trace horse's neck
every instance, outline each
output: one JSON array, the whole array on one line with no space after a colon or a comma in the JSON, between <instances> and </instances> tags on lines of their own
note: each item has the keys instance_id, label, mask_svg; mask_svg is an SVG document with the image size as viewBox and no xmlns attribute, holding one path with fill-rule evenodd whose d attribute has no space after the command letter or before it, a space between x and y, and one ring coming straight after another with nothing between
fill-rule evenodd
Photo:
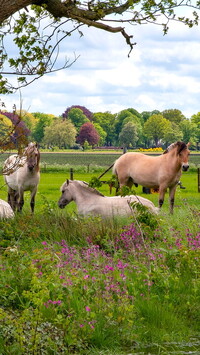
<instances>
[{"instance_id":1,"label":"horse's neck","mask_svg":"<svg viewBox=\"0 0 200 355\"><path fill-rule=\"evenodd\" d=\"M170 168L174 171L179 172L181 169L181 164L178 160L177 152L175 148L174 150L171 151L166 154L167 160L168 158Z\"/></svg>"},{"instance_id":2,"label":"horse's neck","mask_svg":"<svg viewBox=\"0 0 200 355\"><path fill-rule=\"evenodd\" d=\"M93 201L97 198L101 197L97 195L96 194L89 190L87 190L87 188L83 186L78 185L77 187L78 193L76 192L74 195L74 201L77 203L83 203L81 202L87 203L85 202L92 198Z\"/></svg>"}]
</instances>

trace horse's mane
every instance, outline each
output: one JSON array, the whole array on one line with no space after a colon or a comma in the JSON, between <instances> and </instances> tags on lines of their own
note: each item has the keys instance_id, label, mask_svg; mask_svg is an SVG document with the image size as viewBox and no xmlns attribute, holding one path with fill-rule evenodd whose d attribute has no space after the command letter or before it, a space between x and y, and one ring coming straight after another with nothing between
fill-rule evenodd
<instances>
[{"instance_id":1,"label":"horse's mane","mask_svg":"<svg viewBox=\"0 0 200 355\"><path fill-rule=\"evenodd\" d=\"M76 180L69 180L69 184L71 182L75 182L82 186L82 187L88 191L90 191L90 192L99 196L105 197L104 195L97 190L89 186L87 182Z\"/></svg>"},{"instance_id":2,"label":"horse's mane","mask_svg":"<svg viewBox=\"0 0 200 355\"><path fill-rule=\"evenodd\" d=\"M167 149L162 153L165 154L166 154L172 150L176 148L177 148L177 154L179 154L184 150L188 147L187 146L186 143L180 141L176 141L178 142L173 143L167 147Z\"/></svg>"},{"instance_id":3,"label":"horse's mane","mask_svg":"<svg viewBox=\"0 0 200 355\"><path fill-rule=\"evenodd\" d=\"M35 151L36 150L38 150L37 143L30 142L26 148L25 149L23 154L26 155L27 155Z\"/></svg>"}]
</instances>

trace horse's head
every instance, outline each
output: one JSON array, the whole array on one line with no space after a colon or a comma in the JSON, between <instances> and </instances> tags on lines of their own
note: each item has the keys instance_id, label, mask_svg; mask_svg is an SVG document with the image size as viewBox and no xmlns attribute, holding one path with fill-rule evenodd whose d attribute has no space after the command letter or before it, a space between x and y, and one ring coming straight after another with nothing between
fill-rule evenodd
<instances>
[{"instance_id":1,"label":"horse's head","mask_svg":"<svg viewBox=\"0 0 200 355\"><path fill-rule=\"evenodd\" d=\"M38 148L37 143L29 143L29 144L25 150L24 155L26 156L27 160L27 165L30 172L36 169L37 167L39 170L40 153Z\"/></svg>"},{"instance_id":2,"label":"horse's head","mask_svg":"<svg viewBox=\"0 0 200 355\"><path fill-rule=\"evenodd\" d=\"M183 171L187 171L189 168L189 163L188 163L190 152L188 148L190 144L190 143L187 144L183 142L178 142L180 141L176 142L177 152L178 157Z\"/></svg>"},{"instance_id":3,"label":"horse's head","mask_svg":"<svg viewBox=\"0 0 200 355\"><path fill-rule=\"evenodd\" d=\"M171 144L163 153L164 154L166 154L170 152L175 151L178 158L178 164L180 164L182 168L183 171L187 171L189 168L189 163L188 163L190 152L188 148L190 145L190 143L187 144L183 142L179 141L176 142Z\"/></svg>"},{"instance_id":4,"label":"horse's head","mask_svg":"<svg viewBox=\"0 0 200 355\"><path fill-rule=\"evenodd\" d=\"M73 199L70 187L71 186L70 182L71 181L67 179L61 187L60 189L61 191L61 196L58 202L58 206L62 209L73 200Z\"/></svg>"}]
</instances>

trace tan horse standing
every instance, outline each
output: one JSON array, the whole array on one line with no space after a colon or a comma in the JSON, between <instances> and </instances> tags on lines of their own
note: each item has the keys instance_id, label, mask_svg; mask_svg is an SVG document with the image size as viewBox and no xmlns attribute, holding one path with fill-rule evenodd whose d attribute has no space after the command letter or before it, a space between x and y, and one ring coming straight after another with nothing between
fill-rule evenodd
<instances>
[{"instance_id":1,"label":"tan horse standing","mask_svg":"<svg viewBox=\"0 0 200 355\"><path fill-rule=\"evenodd\" d=\"M137 187L138 184L149 188L159 189L159 207L161 208L163 204L166 191L169 187L170 207L170 212L173 213L175 191L181 176L181 170L187 171L189 167L188 160L190 154L188 149L189 143L187 144L178 141L178 142L171 144L161 156L149 156L141 153L129 152L124 154L114 162L113 173L117 175L120 186L121 187L125 185L131 188L134 183Z\"/></svg>"},{"instance_id":2,"label":"tan horse standing","mask_svg":"<svg viewBox=\"0 0 200 355\"><path fill-rule=\"evenodd\" d=\"M24 203L24 191L31 191L31 198L30 203L32 214L34 211L35 201L35 197L37 190L38 185L40 178L40 170L39 165L40 157L40 153L36 143L30 143L25 149L23 154L21 157L16 154L12 155L5 161L3 169L4 179L8 187L8 201L14 212L16 209L20 212L22 210Z\"/></svg>"}]
</instances>

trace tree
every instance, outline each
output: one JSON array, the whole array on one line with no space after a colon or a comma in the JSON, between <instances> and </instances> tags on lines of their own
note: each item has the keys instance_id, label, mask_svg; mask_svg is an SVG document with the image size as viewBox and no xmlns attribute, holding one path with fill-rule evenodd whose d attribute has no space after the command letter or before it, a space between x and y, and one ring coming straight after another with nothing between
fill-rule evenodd
<instances>
[{"instance_id":1,"label":"tree","mask_svg":"<svg viewBox=\"0 0 200 355\"><path fill-rule=\"evenodd\" d=\"M55 116L50 114L46 114L38 112L33 113L31 114L36 118L37 122L32 133L32 135L36 142L40 143L43 140L45 127L50 126L55 118Z\"/></svg>"},{"instance_id":2,"label":"tree","mask_svg":"<svg viewBox=\"0 0 200 355\"><path fill-rule=\"evenodd\" d=\"M119 140L119 136L124 126L125 125L129 122L133 122L137 129L137 133L138 137L141 137L142 131L142 118L141 116L136 110L132 109L127 109L119 112L116 118L115 125L115 131Z\"/></svg>"},{"instance_id":3,"label":"tree","mask_svg":"<svg viewBox=\"0 0 200 355\"><path fill-rule=\"evenodd\" d=\"M72 106L67 108L66 110L62 115L63 118L69 118L68 115L71 110L71 109L75 108L80 109L85 116L91 121L92 121L92 119L93 113L85 107L84 106L76 105L72 105Z\"/></svg>"},{"instance_id":4,"label":"tree","mask_svg":"<svg viewBox=\"0 0 200 355\"><path fill-rule=\"evenodd\" d=\"M0 114L6 117L10 120L12 127L11 129L9 124L7 134L4 139L0 143L0 145L1 149L5 150L10 149L18 149L18 153L20 154L24 146L28 145L28 137L30 134L30 132L23 121L22 121L20 116L19 116L14 112L4 112L0 111Z\"/></svg>"},{"instance_id":5,"label":"tree","mask_svg":"<svg viewBox=\"0 0 200 355\"><path fill-rule=\"evenodd\" d=\"M181 131L179 126L173 122L169 122L171 123L170 126L166 132L165 132L163 140L165 141L165 143L166 147L173 143L177 141L182 141L183 137L183 135L182 131Z\"/></svg>"},{"instance_id":6,"label":"tree","mask_svg":"<svg viewBox=\"0 0 200 355\"><path fill-rule=\"evenodd\" d=\"M191 144L195 144L196 142L196 128L197 128L196 124L195 124L189 120L184 120L180 125L181 130L183 134L183 141L186 143L190 142Z\"/></svg>"},{"instance_id":7,"label":"tree","mask_svg":"<svg viewBox=\"0 0 200 355\"><path fill-rule=\"evenodd\" d=\"M178 125L183 121L186 119L186 118L180 110L176 109L167 109L162 112L163 117L167 119L172 122L173 122L177 125Z\"/></svg>"},{"instance_id":8,"label":"tree","mask_svg":"<svg viewBox=\"0 0 200 355\"><path fill-rule=\"evenodd\" d=\"M98 112L93 114L93 120L94 124L99 124L107 134L105 144L108 146L112 146L114 143L116 139L115 127L116 115L109 112Z\"/></svg>"},{"instance_id":9,"label":"tree","mask_svg":"<svg viewBox=\"0 0 200 355\"><path fill-rule=\"evenodd\" d=\"M74 125L79 132L80 127L85 123L90 121L89 120L83 113L81 109L77 108L72 108L68 113L67 117Z\"/></svg>"},{"instance_id":10,"label":"tree","mask_svg":"<svg viewBox=\"0 0 200 355\"><path fill-rule=\"evenodd\" d=\"M157 147L160 140L164 138L165 134L169 131L171 124L171 123L160 114L150 116L149 119L145 122L144 127L144 132L146 135L148 139L153 139L155 143L156 147Z\"/></svg>"},{"instance_id":11,"label":"tree","mask_svg":"<svg viewBox=\"0 0 200 355\"><path fill-rule=\"evenodd\" d=\"M18 111L17 109L16 114L21 117L21 119L25 124L28 129L29 129L30 133L30 139L33 139L33 132L38 120L37 119L35 116L30 113L25 110L22 110Z\"/></svg>"},{"instance_id":12,"label":"tree","mask_svg":"<svg viewBox=\"0 0 200 355\"><path fill-rule=\"evenodd\" d=\"M134 149L138 140L137 131L137 126L132 122L128 122L123 126L122 130L119 135L119 143L122 144L124 148L130 147L131 145Z\"/></svg>"},{"instance_id":13,"label":"tree","mask_svg":"<svg viewBox=\"0 0 200 355\"><path fill-rule=\"evenodd\" d=\"M191 123L195 125L196 125L195 136L196 134L197 149L199 148L200 138L200 112L198 112L198 113L192 116L191 119Z\"/></svg>"},{"instance_id":14,"label":"tree","mask_svg":"<svg viewBox=\"0 0 200 355\"><path fill-rule=\"evenodd\" d=\"M89 145L94 146L98 144L100 138L98 133L94 126L91 122L87 122L81 126L79 134L77 137L77 143L81 144L82 146L87 141Z\"/></svg>"},{"instance_id":15,"label":"tree","mask_svg":"<svg viewBox=\"0 0 200 355\"><path fill-rule=\"evenodd\" d=\"M100 139L99 137L99 142L97 143L101 146L104 146L105 144L106 139L107 135L107 134L103 129L98 123L94 123L94 126L96 130L99 135Z\"/></svg>"},{"instance_id":16,"label":"tree","mask_svg":"<svg viewBox=\"0 0 200 355\"><path fill-rule=\"evenodd\" d=\"M183 0L179 2L172 0L156 1L142 0L121 0L117 1L109 0L102 1L94 0L85 1L63 0L0 0L0 25L2 26L0 35L1 49L0 56L1 74L0 89L1 93L11 92L37 79L47 73L70 67L77 58L76 56L70 63L68 59L60 66L58 66L60 59L59 52L62 42L75 31L79 31L81 37L84 33L80 30L84 25L113 33L121 33L129 47L130 52L136 43L132 42L133 35L126 32L125 25L128 24L137 25L152 23L162 26L164 34L168 32L169 21L179 21L191 27L198 24L199 16L197 11L193 11L190 19L187 15L187 9L199 10L199 1L191 2L187 0ZM10 36L18 51L18 56L12 57L8 52L9 48L4 46L5 39ZM8 74L15 75L17 79L17 84L9 83L7 78ZM186 17L183 13L183 8L186 8ZM179 11L180 7L182 11L180 16ZM27 78L31 78L29 82Z\"/></svg>"},{"instance_id":17,"label":"tree","mask_svg":"<svg viewBox=\"0 0 200 355\"><path fill-rule=\"evenodd\" d=\"M155 114L161 114L161 112L157 110L152 110L154 111L143 111L141 114L144 124L148 119L148 118Z\"/></svg>"},{"instance_id":18,"label":"tree","mask_svg":"<svg viewBox=\"0 0 200 355\"><path fill-rule=\"evenodd\" d=\"M9 130L11 133L12 131L13 126L11 120L5 116L0 113L0 144L1 146L5 145L5 141L6 143L8 138L8 134Z\"/></svg>"},{"instance_id":19,"label":"tree","mask_svg":"<svg viewBox=\"0 0 200 355\"><path fill-rule=\"evenodd\" d=\"M196 141L197 145L197 150L199 149L200 139L200 112L196 113L198 114L192 116L191 119L192 125L193 123L196 127L195 132Z\"/></svg>"},{"instance_id":20,"label":"tree","mask_svg":"<svg viewBox=\"0 0 200 355\"><path fill-rule=\"evenodd\" d=\"M68 120L63 121L60 119L56 119L50 126L46 126L44 130L44 134L43 143L49 146L57 146L62 149L63 148L68 148L74 145L75 143L75 139L77 132L73 124Z\"/></svg>"}]
</instances>

